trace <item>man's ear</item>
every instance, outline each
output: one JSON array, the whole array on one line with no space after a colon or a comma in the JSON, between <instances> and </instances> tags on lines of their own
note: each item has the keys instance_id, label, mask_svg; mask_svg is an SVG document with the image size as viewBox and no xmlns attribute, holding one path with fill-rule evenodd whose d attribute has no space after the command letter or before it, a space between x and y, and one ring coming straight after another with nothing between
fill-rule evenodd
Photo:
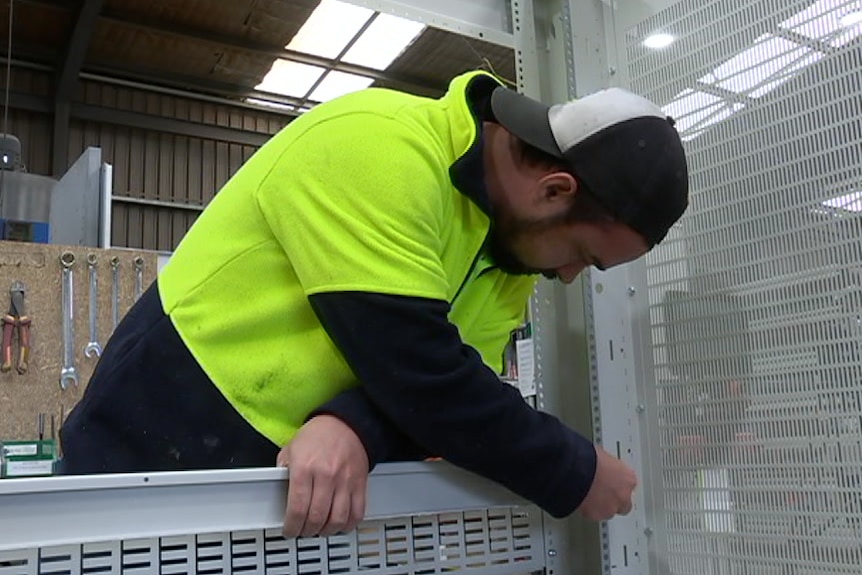
<instances>
[{"instance_id":1,"label":"man's ear","mask_svg":"<svg viewBox=\"0 0 862 575\"><path fill-rule=\"evenodd\" d=\"M576 179L570 174L566 172L554 172L546 175L540 181L540 188L542 192L542 198L544 201L557 202L571 202L578 190L578 184Z\"/></svg>"}]
</instances>

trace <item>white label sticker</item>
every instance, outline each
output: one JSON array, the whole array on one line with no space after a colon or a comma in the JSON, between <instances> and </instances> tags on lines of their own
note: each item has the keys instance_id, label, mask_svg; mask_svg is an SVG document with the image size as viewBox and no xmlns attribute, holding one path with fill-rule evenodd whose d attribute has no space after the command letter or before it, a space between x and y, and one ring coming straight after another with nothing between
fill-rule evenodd
<instances>
[{"instance_id":1,"label":"white label sticker","mask_svg":"<svg viewBox=\"0 0 862 575\"><path fill-rule=\"evenodd\" d=\"M53 468L53 461L49 460L42 460L38 461L17 461L7 462L6 467L6 477L17 477L43 475L48 475L52 474Z\"/></svg>"},{"instance_id":2,"label":"white label sticker","mask_svg":"<svg viewBox=\"0 0 862 575\"><path fill-rule=\"evenodd\" d=\"M516 347L518 371L518 386L522 395L526 397L536 394L536 387L534 374L535 370L534 343L532 339L526 339L516 341Z\"/></svg>"},{"instance_id":3,"label":"white label sticker","mask_svg":"<svg viewBox=\"0 0 862 575\"><path fill-rule=\"evenodd\" d=\"M38 446L35 444L27 444L23 445L16 445L4 446L4 451L7 457L10 456L35 456L38 452Z\"/></svg>"}]
</instances>

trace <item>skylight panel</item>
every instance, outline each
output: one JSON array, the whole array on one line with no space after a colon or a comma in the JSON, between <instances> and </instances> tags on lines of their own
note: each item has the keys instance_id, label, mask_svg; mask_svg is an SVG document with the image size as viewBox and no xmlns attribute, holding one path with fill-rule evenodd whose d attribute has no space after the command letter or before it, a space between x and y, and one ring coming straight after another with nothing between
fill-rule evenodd
<instances>
[{"instance_id":1,"label":"skylight panel","mask_svg":"<svg viewBox=\"0 0 862 575\"><path fill-rule=\"evenodd\" d=\"M847 14L840 19L843 31L836 35L829 43L834 47L839 48L849 43L862 34L862 11Z\"/></svg>"},{"instance_id":2,"label":"skylight panel","mask_svg":"<svg viewBox=\"0 0 862 575\"><path fill-rule=\"evenodd\" d=\"M857 191L852 193L843 195L823 202L823 206L854 212L862 212L862 191Z\"/></svg>"},{"instance_id":3,"label":"skylight panel","mask_svg":"<svg viewBox=\"0 0 862 575\"><path fill-rule=\"evenodd\" d=\"M770 92L794 77L796 73L820 60L825 57L825 54L808 50L803 48L798 59L794 61L774 75L777 79L762 85L754 90L751 91L749 95L753 97L758 98Z\"/></svg>"},{"instance_id":4,"label":"skylight panel","mask_svg":"<svg viewBox=\"0 0 862 575\"><path fill-rule=\"evenodd\" d=\"M322 68L285 60L279 59L274 62L270 71L255 89L298 98L304 97L312 87L321 77L325 70Z\"/></svg>"},{"instance_id":5,"label":"skylight panel","mask_svg":"<svg viewBox=\"0 0 862 575\"><path fill-rule=\"evenodd\" d=\"M374 79L363 76L336 71L330 71L321 83L312 93L309 97L310 100L317 102L324 102L346 94L367 88L373 83Z\"/></svg>"},{"instance_id":6,"label":"skylight panel","mask_svg":"<svg viewBox=\"0 0 862 575\"><path fill-rule=\"evenodd\" d=\"M673 117L678 123L681 118L723 102L719 97L690 89L687 89L682 92L669 104L664 107L664 112Z\"/></svg>"},{"instance_id":7,"label":"skylight panel","mask_svg":"<svg viewBox=\"0 0 862 575\"><path fill-rule=\"evenodd\" d=\"M826 41L835 47L839 47L851 41L862 33L862 27L858 24L862 16L862 7L857 0L819 0L779 25L783 28L815 40Z\"/></svg>"},{"instance_id":8,"label":"skylight panel","mask_svg":"<svg viewBox=\"0 0 862 575\"><path fill-rule=\"evenodd\" d=\"M722 88L738 93L747 92L765 83L779 75L792 73L812 63L821 56L812 56L811 50L794 42L767 34L759 38L754 45L728 60L699 81L713 83Z\"/></svg>"},{"instance_id":9,"label":"skylight panel","mask_svg":"<svg viewBox=\"0 0 862 575\"><path fill-rule=\"evenodd\" d=\"M386 14L380 14L345 55L343 61L380 70L386 69L419 35L425 28L425 24Z\"/></svg>"},{"instance_id":10,"label":"skylight panel","mask_svg":"<svg viewBox=\"0 0 862 575\"><path fill-rule=\"evenodd\" d=\"M696 90L687 89L682 92L669 104L664 107L663 111L675 119L677 128L685 141L690 141L703 133L706 128L727 118L744 108L743 104L735 104L731 105L722 98Z\"/></svg>"},{"instance_id":11,"label":"skylight panel","mask_svg":"<svg viewBox=\"0 0 862 575\"><path fill-rule=\"evenodd\" d=\"M372 10L336 0L321 0L321 2L291 41L285 48L292 50L328 58L336 58L357 34L374 13Z\"/></svg>"}]
</instances>

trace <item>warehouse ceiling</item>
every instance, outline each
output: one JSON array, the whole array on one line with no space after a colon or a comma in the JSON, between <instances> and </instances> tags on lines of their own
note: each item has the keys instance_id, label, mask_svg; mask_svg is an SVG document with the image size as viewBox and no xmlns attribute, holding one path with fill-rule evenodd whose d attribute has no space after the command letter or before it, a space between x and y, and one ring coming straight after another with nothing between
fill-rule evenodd
<instances>
[{"instance_id":1,"label":"warehouse ceiling","mask_svg":"<svg viewBox=\"0 0 862 575\"><path fill-rule=\"evenodd\" d=\"M57 90L72 90L78 71L278 106L287 110L301 110L345 92L372 85L391 87L430 97L442 94L452 76L477 68L492 70L506 79L515 79L513 50L333 0L27 0L14 0L12 60L51 66L57 78ZM8 3L4 3L0 29L8 30Z\"/></svg>"}]
</instances>

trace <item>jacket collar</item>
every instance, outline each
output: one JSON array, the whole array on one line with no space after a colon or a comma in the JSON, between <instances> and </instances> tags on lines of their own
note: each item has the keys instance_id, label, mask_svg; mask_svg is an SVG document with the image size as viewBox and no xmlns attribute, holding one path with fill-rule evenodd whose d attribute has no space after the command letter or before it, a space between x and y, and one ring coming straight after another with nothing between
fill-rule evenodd
<instances>
[{"instance_id":1,"label":"jacket collar","mask_svg":"<svg viewBox=\"0 0 862 575\"><path fill-rule=\"evenodd\" d=\"M492 92L502 85L494 76L482 71L464 74L454 79L444 100L450 100L450 112L456 115L452 130L453 149L462 153L450 167L449 171L451 181L459 191L469 198L490 218L490 207L485 180L485 173L483 157L484 140L483 135L483 121L496 121L491 111L490 100Z\"/></svg>"}]
</instances>

